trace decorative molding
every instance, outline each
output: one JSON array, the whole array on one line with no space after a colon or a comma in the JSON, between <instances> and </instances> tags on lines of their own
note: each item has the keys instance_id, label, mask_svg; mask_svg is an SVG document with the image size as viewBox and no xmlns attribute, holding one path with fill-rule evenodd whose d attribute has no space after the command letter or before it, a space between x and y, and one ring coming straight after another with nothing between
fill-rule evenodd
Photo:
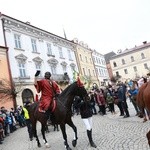
<instances>
[{"instance_id":1,"label":"decorative molding","mask_svg":"<svg viewBox=\"0 0 150 150\"><path fill-rule=\"evenodd\" d=\"M43 60L39 57L37 57L33 58L34 63L35 62L39 62L40 64Z\"/></svg>"},{"instance_id":2,"label":"decorative molding","mask_svg":"<svg viewBox=\"0 0 150 150\"><path fill-rule=\"evenodd\" d=\"M63 66L67 66L67 63L64 61L62 61L61 64Z\"/></svg>"},{"instance_id":3,"label":"decorative molding","mask_svg":"<svg viewBox=\"0 0 150 150\"><path fill-rule=\"evenodd\" d=\"M49 64L54 64L54 65L58 64L58 61L56 59L52 58L47 61Z\"/></svg>"},{"instance_id":4,"label":"decorative molding","mask_svg":"<svg viewBox=\"0 0 150 150\"><path fill-rule=\"evenodd\" d=\"M73 63L70 64L71 67L75 67L76 65Z\"/></svg>"},{"instance_id":5,"label":"decorative molding","mask_svg":"<svg viewBox=\"0 0 150 150\"><path fill-rule=\"evenodd\" d=\"M36 27L34 27L29 24L19 21L15 20L15 19L4 16L2 16L2 18L4 21L4 27L10 30L20 32L25 34L29 34L30 32L30 36L31 36L42 39L48 41L50 41L54 43L54 45L57 45L58 44L67 48L74 49L76 48L76 44L57 36L58 35L54 35L47 31L45 31Z\"/></svg>"}]
</instances>

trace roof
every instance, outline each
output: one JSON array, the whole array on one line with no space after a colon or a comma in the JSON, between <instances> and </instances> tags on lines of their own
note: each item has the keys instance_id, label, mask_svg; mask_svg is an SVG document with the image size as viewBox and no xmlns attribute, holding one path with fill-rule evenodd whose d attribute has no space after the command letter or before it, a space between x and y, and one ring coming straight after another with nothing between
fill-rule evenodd
<instances>
[{"instance_id":1,"label":"roof","mask_svg":"<svg viewBox=\"0 0 150 150\"><path fill-rule=\"evenodd\" d=\"M108 63L109 65L110 60L112 57L112 56L116 55L116 53L112 51L113 52L110 52L104 55L104 57L107 65Z\"/></svg>"}]
</instances>

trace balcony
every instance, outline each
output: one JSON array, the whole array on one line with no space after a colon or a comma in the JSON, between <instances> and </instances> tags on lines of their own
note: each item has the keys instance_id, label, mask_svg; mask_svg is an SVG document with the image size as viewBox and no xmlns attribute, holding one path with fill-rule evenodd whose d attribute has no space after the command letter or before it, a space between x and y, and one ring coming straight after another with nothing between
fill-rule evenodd
<instances>
[{"instance_id":1,"label":"balcony","mask_svg":"<svg viewBox=\"0 0 150 150\"><path fill-rule=\"evenodd\" d=\"M69 82L69 77L67 80L64 74L52 74L51 79L55 81L59 84L68 84Z\"/></svg>"}]
</instances>

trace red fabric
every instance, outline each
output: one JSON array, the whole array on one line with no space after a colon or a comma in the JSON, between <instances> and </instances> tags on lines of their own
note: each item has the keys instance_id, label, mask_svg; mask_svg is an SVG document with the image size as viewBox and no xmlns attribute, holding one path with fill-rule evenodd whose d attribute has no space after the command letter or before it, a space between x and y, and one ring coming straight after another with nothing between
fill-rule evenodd
<instances>
[{"instance_id":1,"label":"red fabric","mask_svg":"<svg viewBox=\"0 0 150 150\"><path fill-rule=\"evenodd\" d=\"M56 82L55 81L51 81L46 79L42 79L44 80L37 81L37 86L35 86L37 90L38 93L42 92L41 93L41 98L39 106L41 109L46 111L50 105L53 99L53 98L57 92L58 94L60 93L60 89ZM52 84L53 85L50 85L50 81ZM54 92L55 90L55 94Z\"/></svg>"},{"instance_id":2,"label":"red fabric","mask_svg":"<svg viewBox=\"0 0 150 150\"><path fill-rule=\"evenodd\" d=\"M77 79L77 83L79 87L83 87L84 86L79 77L78 75Z\"/></svg>"},{"instance_id":3,"label":"red fabric","mask_svg":"<svg viewBox=\"0 0 150 150\"><path fill-rule=\"evenodd\" d=\"M36 102L39 101L39 97L37 93L35 96L35 100Z\"/></svg>"},{"instance_id":4,"label":"red fabric","mask_svg":"<svg viewBox=\"0 0 150 150\"><path fill-rule=\"evenodd\" d=\"M96 94L97 96L97 101L98 105L105 105L106 103L104 96L102 93L98 93Z\"/></svg>"},{"instance_id":5,"label":"red fabric","mask_svg":"<svg viewBox=\"0 0 150 150\"><path fill-rule=\"evenodd\" d=\"M56 100L54 100L53 103L52 111L53 113L56 107Z\"/></svg>"}]
</instances>

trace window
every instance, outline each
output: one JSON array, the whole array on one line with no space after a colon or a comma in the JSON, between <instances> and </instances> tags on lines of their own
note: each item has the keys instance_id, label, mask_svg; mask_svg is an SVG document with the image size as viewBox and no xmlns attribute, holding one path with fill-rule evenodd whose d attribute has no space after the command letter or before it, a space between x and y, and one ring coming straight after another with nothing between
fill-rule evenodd
<instances>
[{"instance_id":1,"label":"window","mask_svg":"<svg viewBox=\"0 0 150 150\"><path fill-rule=\"evenodd\" d=\"M88 71L88 75L91 76L91 73L89 68Z\"/></svg>"},{"instance_id":2,"label":"window","mask_svg":"<svg viewBox=\"0 0 150 150\"><path fill-rule=\"evenodd\" d=\"M135 57L131 56L131 62L134 62L134 58Z\"/></svg>"},{"instance_id":3,"label":"window","mask_svg":"<svg viewBox=\"0 0 150 150\"><path fill-rule=\"evenodd\" d=\"M82 55L80 53L80 59L82 62Z\"/></svg>"},{"instance_id":4,"label":"window","mask_svg":"<svg viewBox=\"0 0 150 150\"><path fill-rule=\"evenodd\" d=\"M148 69L148 66L146 62L144 65L145 70L146 69Z\"/></svg>"},{"instance_id":5,"label":"window","mask_svg":"<svg viewBox=\"0 0 150 150\"><path fill-rule=\"evenodd\" d=\"M127 74L128 74L128 70L126 69L124 69L124 73Z\"/></svg>"},{"instance_id":6,"label":"window","mask_svg":"<svg viewBox=\"0 0 150 150\"><path fill-rule=\"evenodd\" d=\"M135 66L133 68L135 73L136 71L137 73L137 67Z\"/></svg>"},{"instance_id":7,"label":"window","mask_svg":"<svg viewBox=\"0 0 150 150\"><path fill-rule=\"evenodd\" d=\"M96 67L96 73L99 77L98 69Z\"/></svg>"},{"instance_id":8,"label":"window","mask_svg":"<svg viewBox=\"0 0 150 150\"><path fill-rule=\"evenodd\" d=\"M68 50L68 56L69 60L72 60L71 52L72 51Z\"/></svg>"},{"instance_id":9,"label":"window","mask_svg":"<svg viewBox=\"0 0 150 150\"><path fill-rule=\"evenodd\" d=\"M32 48L33 52L37 52L37 48L36 41L35 39L31 39Z\"/></svg>"},{"instance_id":10,"label":"window","mask_svg":"<svg viewBox=\"0 0 150 150\"><path fill-rule=\"evenodd\" d=\"M93 60L95 64L95 57L93 55Z\"/></svg>"},{"instance_id":11,"label":"window","mask_svg":"<svg viewBox=\"0 0 150 150\"><path fill-rule=\"evenodd\" d=\"M20 35L14 34L15 46L15 48L21 49L21 44Z\"/></svg>"},{"instance_id":12,"label":"window","mask_svg":"<svg viewBox=\"0 0 150 150\"><path fill-rule=\"evenodd\" d=\"M60 58L63 58L63 54L62 49L61 47L58 47L59 53Z\"/></svg>"},{"instance_id":13,"label":"window","mask_svg":"<svg viewBox=\"0 0 150 150\"><path fill-rule=\"evenodd\" d=\"M52 74L56 74L56 65L51 65L51 72Z\"/></svg>"},{"instance_id":14,"label":"window","mask_svg":"<svg viewBox=\"0 0 150 150\"><path fill-rule=\"evenodd\" d=\"M124 65L125 64L125 60L123 58L122 60L122 64Z\"/></svg>"},{"instance_id":15,"label":"window","mask_svg":"<svg viewBox=\"0 0 150 150\"><path fill-rule=\"evenodd\" d=\"M119 76L119 72L117 70L116 75L117 76Z\"/></svg>"},{"instance_id":16,"label":"window","mask_svg":"<svg viewBox=\"0 0 150 150\"><path fill-rule=\"evenodd\" d=\"M49 43L47 43L47 53L48 55L52 55L51 44Z\"/></svg>"},{"instance_id":17,"label":"window","mask_svg":"<svg viewBox=\"0 0 150 150\"><path fill-rule=\"evenodd\" d=\"M145 57L144 53L141 53L141 58L144 59Z\"/></svg>"},{"instance_id":18,"label":"window","mask_svg":"<svg viewBox=\"0 0 150 150\"><path fill-rule=\"evenodd\" d=\"M117 66L116 62L113 62L114 67L118 67Z\"/></svg>"},{"instance_id":19,"label":"window","mask_svg":"<svg viewBox=\"0 0 150 150\"><path fill-rule=\"evenodd\" d=\"M19 62L18 66L19 64L19 71L20 77L26 77L26 75L25 64L21 62Z\"/></svg>"},{"instance_id":20,"label":"window","mask_svg":"<svg viewBox=\"0 0 150 150\"><path fill-rule=\"evenodd\" d=\"M41 71L41 64L40 63L36 63L35 65L36 71L39 70L40 70L40 76L39 74L40 78L42 76Z\"/></svg>"},{"instance_id":21,"label":"window","mask_svg":"<svg viewBox=\"0 0 150 150\"><path fill-rule=\"evenodd\" d=\"M85 58L87 64L88 62L87 56L86 55Z\"/></svg>"},{"instance_id":22,"label":"window","mask_svg":"<svg viewBox=\"0 0 150 150\"><path fill-rule=\"evenodd\" d=\"M67 72L67 67L63 65L62 64L63 73Z\"/></svg>"},{"instance_id":23,"label":"window","mask_svg":"<svg viewBox=\"0 0 150 150\"><path fill-rule=\"evenodd\" d=\"M86 75L85 70L83 67L83 74Z\"/></svg>"}]
</instances>

